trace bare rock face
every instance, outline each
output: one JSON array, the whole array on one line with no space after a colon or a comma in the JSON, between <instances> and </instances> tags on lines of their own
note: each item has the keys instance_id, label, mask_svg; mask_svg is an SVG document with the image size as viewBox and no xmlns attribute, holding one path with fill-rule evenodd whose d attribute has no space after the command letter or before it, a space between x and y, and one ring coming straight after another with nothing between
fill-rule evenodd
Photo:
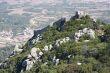
<instances>
[{"instance_id":1,"label":"bare rock face","mask_svg":"<svg viewBox=\"0 0 110 73\"><path fill-rule=\"evenodd\" d=\"M23 60L21 64L22 68L21 67L21 72L29 70L33 67L34 63L37 63L35 62L40 61L40 59L43 54L43 52L44 52L48 52L48 51L52 50L53 46L52 44L48 45L45 45L43 49L42 50L44 51L42 52L39 48L33 47L30 52L27 56L27 58ZM68 37L64 37L66 38L59 39L54 42L57 42L53 45L57 44L57 46L70 41L70 38ZM60 61L60 59L55 57L54 56L53 61L54 65L58 65Z\"/></svg>"},{"instance_id":2,"label":"bare rock face","mask_svg":"<svg viewBox=\"0 0 110 73\"><path fill-rule=\"evenodd\" d=\"M36 61L39 61L40 57L44 54L43 53L39 48L35 48L35 47L31 49L30 54L29 53L26 59L22 61L21 66L22 66L21 71L21 72L26 71L31 69Z\"/></svg>"},{"instance_id":3,"label":"bare rock face","mask_svg":"<svg viewBox=\"0 0 110 73\"><path fill-rule=\"evenodd\" d=\"M88 36L89 34L90 38L95 39L95 31L91 29L88 30Z\"/></svg>"},{"instance_id":4,"label":"bare rock face","mask_svg":"<svg viewBox=\"0 0 110 73\"><path fill-rule=\"evenodd\" d=\"M30 55L37 61L43 54L43 52L38 48L34 48L36 47L32 48Z\"/></svg>"}]
</instances>

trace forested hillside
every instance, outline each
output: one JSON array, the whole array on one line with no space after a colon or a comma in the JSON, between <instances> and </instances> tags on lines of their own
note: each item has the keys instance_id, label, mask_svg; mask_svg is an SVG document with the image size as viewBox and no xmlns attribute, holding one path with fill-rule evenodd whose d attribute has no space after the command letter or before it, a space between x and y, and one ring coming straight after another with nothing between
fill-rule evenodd
<instances>
[{"instance_id":1,"label":"forested hillside","mask_svg":"<svg viewBox=\"0 0 110 73\"><path fill-rule=\"evenodd\" d=\"M110 73L110 25L100 21L101 20L96 20L90 16L84 13L80 12L76 12L75 16L72 16L70 20L66 22L66 18L62 18L57 21L54 24L53 22L53 26L48 26L41 30L35 31L33 37L29 39L26 44L21 47L17 46L15 48L10 56L5 61L0 64L0 73Z\"/></svg>"}]
</instances>

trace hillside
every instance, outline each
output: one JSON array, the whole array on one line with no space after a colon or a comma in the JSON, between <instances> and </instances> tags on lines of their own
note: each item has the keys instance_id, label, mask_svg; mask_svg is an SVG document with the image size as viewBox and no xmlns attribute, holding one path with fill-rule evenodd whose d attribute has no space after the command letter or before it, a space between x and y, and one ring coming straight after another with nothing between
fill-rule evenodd
<instances>
[{"instance_id":1,"label":"hillside","mask_svg":"<svg viewBox=\"0 0 110 73\"><path fill-rule=\"evenodd\" d=\"M16 45L16 46L12 53L4 62L0 63L0 73L110 73L110 49L109 51L110 43L110 25L95 19L83 12L78 11L74 16L73 15L69 21L66 21L66 18L62 18L57 21L54 24L53 22L53 26L48 26L40 30L34 31L34 33L33 37L29 39L25 45Z\"/></svg>"}]
</instances>

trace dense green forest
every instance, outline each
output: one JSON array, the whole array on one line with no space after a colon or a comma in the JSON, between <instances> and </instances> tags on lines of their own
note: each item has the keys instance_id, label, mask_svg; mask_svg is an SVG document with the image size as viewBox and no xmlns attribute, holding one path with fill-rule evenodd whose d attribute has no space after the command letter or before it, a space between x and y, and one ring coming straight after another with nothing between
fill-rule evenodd
<instances>
[{"instance_id":1,"label":"dense green forest","mask_svg":"<svg viewBox=\"0 0 110 73\"><path fill-rule=\"evenodd\" d=\"M79 19L75 19L71 18L70 20L65 22L63 28L62 26L62 30L59 26L53 25L55 26L48 26L48 27L47 31L46 31L41 34L42 38L41 40L40 38L40 42L34 43L27 41L27 42L23 47L23 51L19 54L9 58L8 61L4 61L8 64L7 68L3 69L1 66L0 71L0 73L20 73L17 69L18 66L20 62L24 60L30 52L33 47L40 48L41 52L42 50L43 52L43 54L40 59L42 60L35 62L31 70L23 71L22 73L110 73L110 25L100 21L101 20L93 21L93 20L90 16L86 15L87 16L84 16ZM74 36L76 31L84 29L85 28L93 29L95 32L95 37L96 38L92 39L86 34L83 35L78 42L75 42L75 40ZM66 37L70 37L71 40L56 47L53 47L51 51L50 49L48 52L43 51L43 46L55 43L56 40L61 39ZM57 65L52 62L54 56L59 59L59 63Z\"/></svg>"}]
</instances>

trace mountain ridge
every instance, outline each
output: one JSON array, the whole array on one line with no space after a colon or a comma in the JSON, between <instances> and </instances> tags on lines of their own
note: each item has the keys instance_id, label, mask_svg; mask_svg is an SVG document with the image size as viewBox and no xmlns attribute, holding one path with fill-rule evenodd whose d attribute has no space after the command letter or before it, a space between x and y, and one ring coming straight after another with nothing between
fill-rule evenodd
<instances>
[{"instance_id":1,"label":"mountain ridge","mask_svg":"<svg viewBox=\"0 0 110 73\"><path fill-rule=\"evenodd\" d=\"M37 31L35 31L33 37L22 47L16 46L12 53L7 60L2 63L1 64L1 73L22 73L20 72L29 73L52 73L50 72L57 73L75 73L73 72L80 73L94 73L92 72L101 73L109 73L109 54L106 53L106 50L107 52L109 46L105 46L109 44L109 35L110 31L108 30L110 26L100 21L95 20L85 13L81 11L77 11L74 17L73 15L69 21L66 21L65 17L60 19L54 23L53 22L53 26L49 26L41 30ZM107 56L104 58L108 58L106 61L108 62L104 64L103 60L104 56ZM100 71L98 68L96 65L99 65L100 67ZM104 65L105 65L104 69L102 69Z\"/></svg>"}]
</instances>

